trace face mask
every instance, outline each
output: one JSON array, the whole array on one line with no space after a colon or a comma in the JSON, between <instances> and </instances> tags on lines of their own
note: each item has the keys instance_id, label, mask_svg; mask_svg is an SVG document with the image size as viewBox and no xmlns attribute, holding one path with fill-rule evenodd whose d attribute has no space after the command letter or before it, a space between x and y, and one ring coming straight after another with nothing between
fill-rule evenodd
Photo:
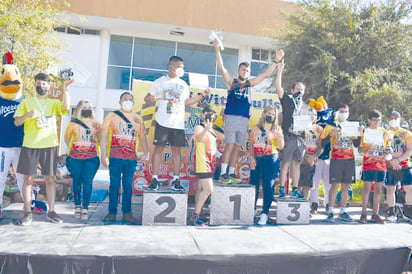
<instances>
[{"instance_id":1,"label":"face mask","mask_svg":"<svg viewBox=\"0 0 412 274\"><path fill-rule=\"evenodd\" d=\"M400 119L398 118L399 119L394 119L389 121L389 126L392 128L399 128L400 126Z\"/></svg>"},{"instance_id":2,"label":"face mask","mask_svg":"<svg viewBox=\"0 0 412 274\"><path fill-rule=\"evenodd\" d=\"M91 116L92 112L92 110L88 109L83 109L85 110L81 110L81 116L87 118L89 118Z\"/></svg>"},{"instance_id":3,"label":"face mask","mask_svg":"<svg viewBox=\"0 0 412 274\"><path fill-rule=\"evenodd\" d=\"M41 96L45 95L48 91L48 88L47 87L37 86L36 87L36 92Z\"/></svg>"},{"instance_id":4,"label":"face mask","mask_svg":"<svg viewBox=\"0 0 412 274\"><path fill-rule=\"evenodd\" d=\"M275 117L273 116L266 116L265 119L266 122L269 123L273 123L275 119Z\"/></svg>"},{"instance_id":5,"label":"face mask","mask_svg":"<svg viewBox=\"0 0 412 274\"><path fill-rule=\"evenodd\" d=\"M132 111L134 105L133 101L127 100L128 101L123 101L121 105L123 110L128 111Z\"/></svg>"},{"instance_id":6,"label":"face mask","mask_svg":"<svg viewBox=\"0 0 412 274\"><path fill-rule=\"evenodd\" d=\"M179 67L179 69L178 67L175 71L175 73L179 78L184 76L184 69Z\"/></svg>"},{"instance_id":7,"label":"face mask","mask_svg":"<svg viewBox=\"0 0 412 274\"><path fill-rule=\"evenodd\" d=\"M340 121L346 121L348 119L349 115L348 113L343 113L339 112L338 115L339 122Z\"/></svg>"},{"instance_id":8,"label":"face mask","mask_svg":"<svg viewBox=\"0 0 412 274\"><path fill-rule=\"evenodd\" d=\"M303 92L299 91L294 94L293 95L294 98L301 98L302 97L302 93Z\"/></svg>"}]
</instances>

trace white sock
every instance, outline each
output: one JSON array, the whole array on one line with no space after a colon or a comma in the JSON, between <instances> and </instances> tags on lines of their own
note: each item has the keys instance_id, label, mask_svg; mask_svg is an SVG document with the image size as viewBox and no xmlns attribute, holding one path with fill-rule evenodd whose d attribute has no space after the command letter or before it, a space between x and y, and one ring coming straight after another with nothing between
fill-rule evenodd
<instances>
[{"instance_id":1,"label":"white sock","mask_svg":"<svg viewBox=\"0 0 412 274\"><path fill-rule=\"evenodd\" d=\"M329 207L329 213L334 213L334 207L330 206Z\"/></svg>"},{"instance_id":2,"label":"white sock","mask_svg":"<svg viewBox=\"0 0 412 274\"><path fill-rule=\"evenodd\" d=\"M228 173L229 175L234 174L235 174L235 167L229 167L229 172Z\"/></svg>"},{"instance_id":3,"label":"white sock","mask_svg":"<svg viewBox=\"0 0 412 274\"><path fill-rule=\"evenodd\" d=\"M173 179L174 180L179 179L179 176L175 176L174 174Z\"/></svg>"},{"instance_id":4,"label":"white sock","mask_svg":"<svg viewBox=\"0 0 412 274\"><path fill-rule=\"evenodd\" d=\"M228 165L227 163L222 163L221 166L221 174L219 175L223 175L226 174L227 169Z\"/></svg>"},{"instance_id":5,"label":"white sock","mask_svg":"<svg viewBox=\"0 0 412 274\"><path fill-rule=\"evenodd\" d=\"M342 214L346 212L346 209L343 207L341 207L340 210L340 214Z\"/></svg>"},{"instance_id":6,"label":"white sock","mask_svg":"<svg viewBox=\"0 0 412 274\"><path fill-rule=\"evenodd\" d=\"M152 175L152 179L154 179L158 180L158 175Z\"/></svg>"}]
</instances>

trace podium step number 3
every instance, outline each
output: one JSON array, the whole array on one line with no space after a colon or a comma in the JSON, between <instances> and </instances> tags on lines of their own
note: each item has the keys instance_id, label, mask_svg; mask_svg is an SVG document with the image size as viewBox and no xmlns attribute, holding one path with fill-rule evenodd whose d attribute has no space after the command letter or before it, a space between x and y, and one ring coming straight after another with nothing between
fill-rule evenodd
<instances>
[{"instance_id":1,"label":"podium step number 3","mask_svg":"<svg viewBox=\"0 0 412 274\"><path fill-rule=\"evenodd\" d=\"M277 211L277 224L309 224L310 218L309 214L310 208L309 202L305 201L295 200L278 200Z\"/></svg>"}]
</instances>

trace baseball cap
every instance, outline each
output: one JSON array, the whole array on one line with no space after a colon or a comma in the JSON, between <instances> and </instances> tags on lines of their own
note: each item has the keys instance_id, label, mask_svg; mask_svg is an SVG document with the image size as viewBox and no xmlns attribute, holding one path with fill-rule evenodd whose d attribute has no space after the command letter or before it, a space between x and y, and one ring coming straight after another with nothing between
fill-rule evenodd
<instances>
[{"instance_id":1,"label":"baseball cap","mask_svg":"<svg viewBox=\"0 0 412 274\"><path fill-rule=\"evenodd\" d=\"M390 112L390 116L393 115L395 115L399 117L400 118L401 118L401 114L397 111L394 110Z\"/></svg>"}]
</instances>

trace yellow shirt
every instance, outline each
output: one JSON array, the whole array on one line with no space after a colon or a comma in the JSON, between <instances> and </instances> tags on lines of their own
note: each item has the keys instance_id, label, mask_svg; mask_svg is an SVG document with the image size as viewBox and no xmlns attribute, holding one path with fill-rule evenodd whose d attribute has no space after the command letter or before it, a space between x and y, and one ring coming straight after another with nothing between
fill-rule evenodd
<instances>
[{"instance_id":1,"label":"yellow shirt","mask_svg":"<svg viewBox=\"0 0 412 274\"><path fill-rule=\"evenodd\" d=\"M57 122L57 116L61 116L67 114L68 110L62 110L63 102L57 99L39 99L34 97L24 99L18 107L14 115L15 118L20 117L34 110L35 113L34 117L26 119L24 123L24 135L23 146L30 148L44 148L55 147L59 145L58 137Z\"/></svg>"}]
</instances>

